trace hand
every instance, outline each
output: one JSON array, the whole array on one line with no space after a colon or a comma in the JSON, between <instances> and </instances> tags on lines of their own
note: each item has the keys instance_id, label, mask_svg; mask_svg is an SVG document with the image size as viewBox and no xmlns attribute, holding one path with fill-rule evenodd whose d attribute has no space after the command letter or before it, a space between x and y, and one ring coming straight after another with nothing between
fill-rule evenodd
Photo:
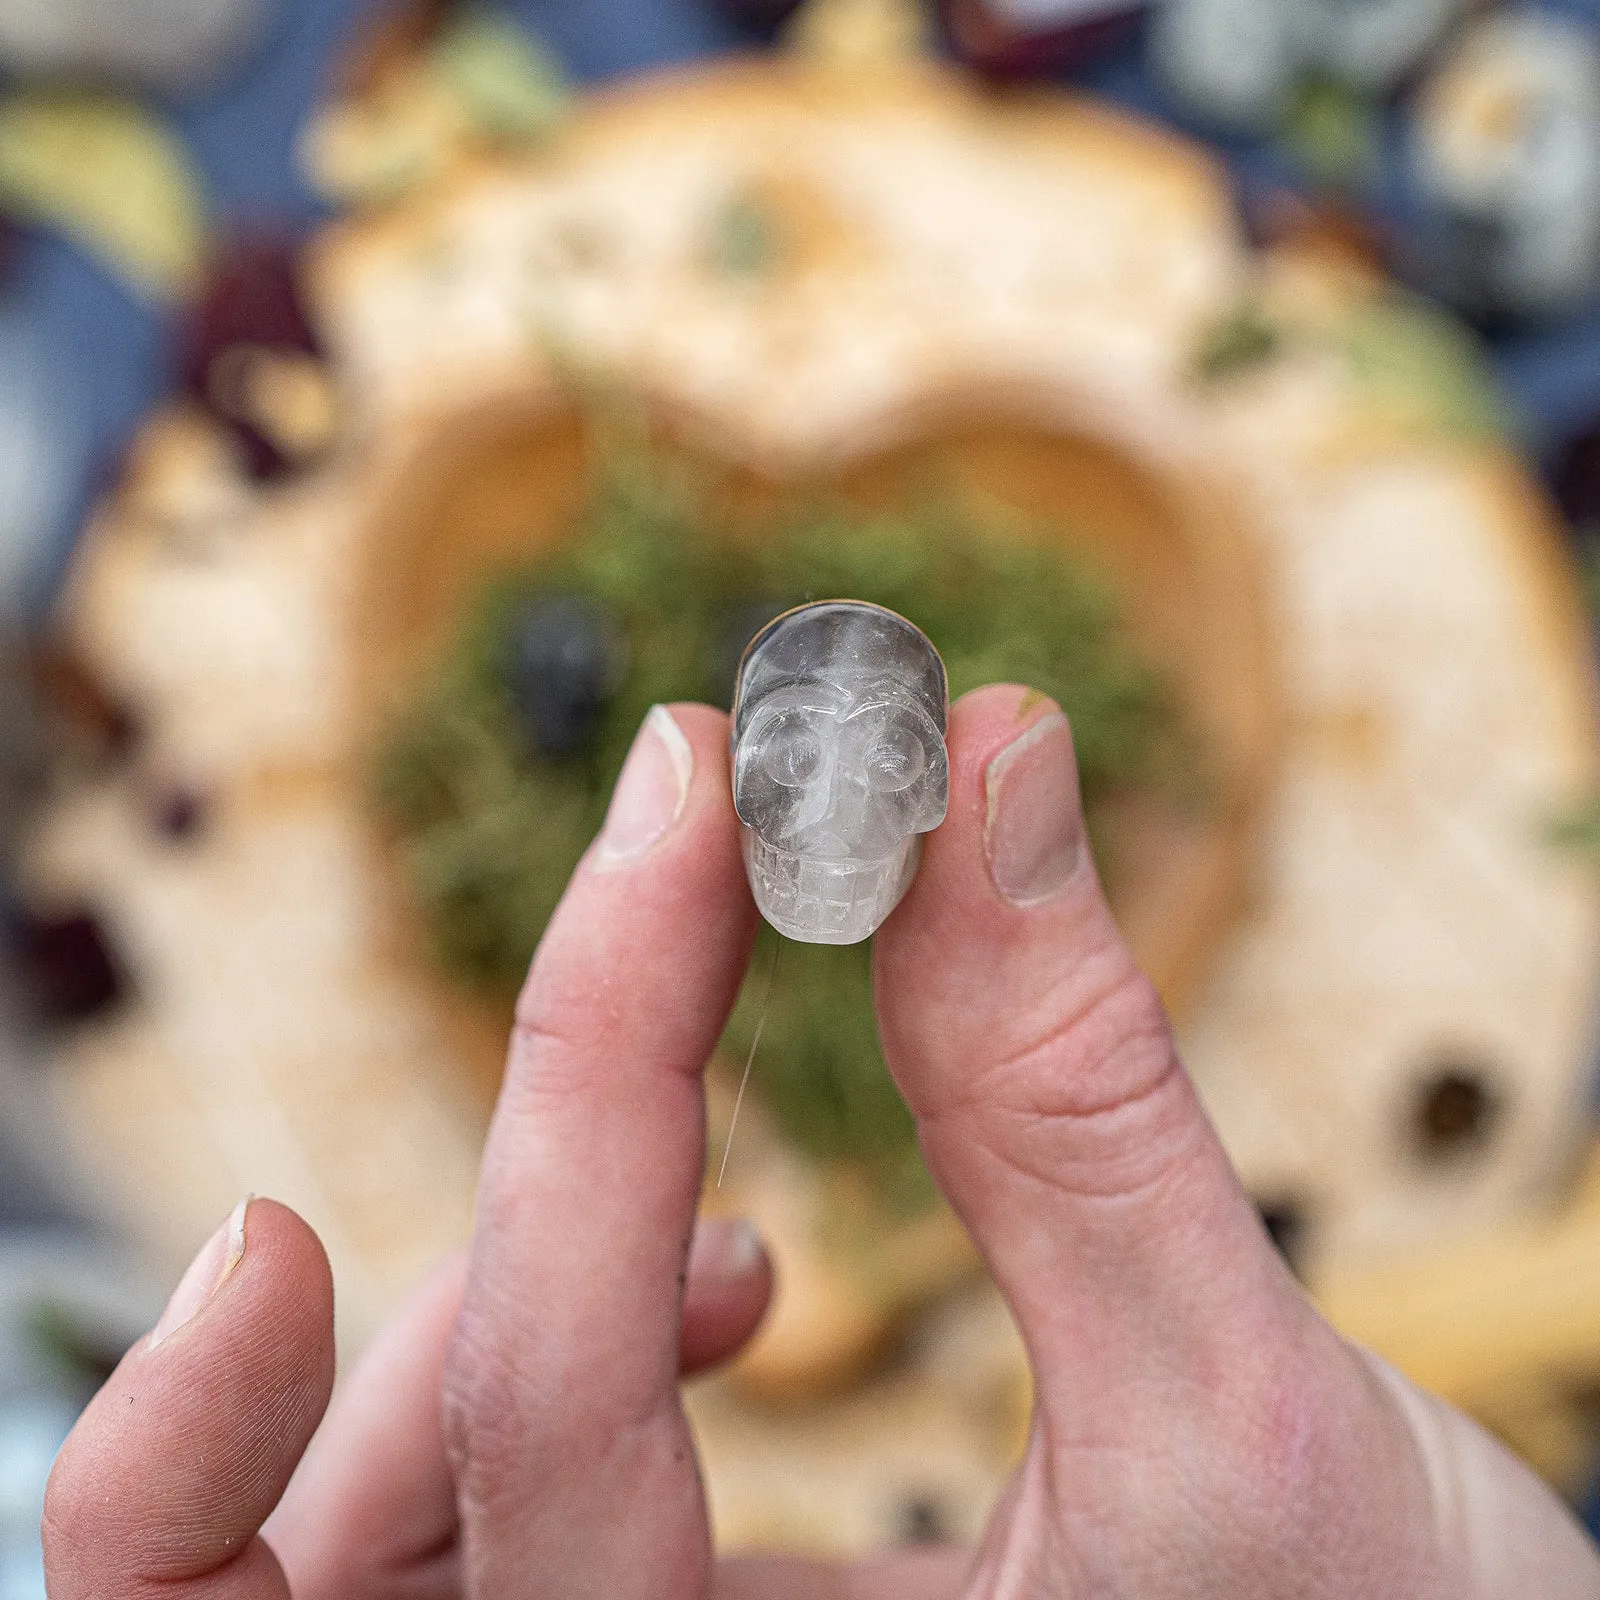
<instances>
[{"instance_id":1,"label":"hand","mask_svg":"<svg viewBox=\"0 0 1600 1600\"><path fill-rule=\"evenodd\" d=\"M1036 1377L1030 1445L978 1552L922 1551L847 1568L769 1558L715 1559L678 1376L734 1350L755 1327L771 1287L767 1263L745 1233L693 1221L705 1161L701 1070L747 966L754 928L729 796L725 718L701 706L653 713L632 754L604 833L581 865L534 959L485 1156L471 1253L445 1266L368 1352L316 1434L332 1382L331 1282L320 1245L292 1212L258 1200L201 1256L156 1333L129 1353L66 1443L51 1482L44 1529L52 1600L454 1600L702 1600L933 1600L1009 1596L1349 1600L1575 1600L1600 1594L1600 1559L1555 1497L1470 1422L1340 1339L1313 1311L1269 1244L1179 1066L1163 1012L1118 935L1085 849L1067 724L1047 703L1004 686L968 695L951 713L952 800L911 892L877 939L876 983L884 1046L938 1181L979 1244L1022 1329Z\"/></svg>"}]
</instances>

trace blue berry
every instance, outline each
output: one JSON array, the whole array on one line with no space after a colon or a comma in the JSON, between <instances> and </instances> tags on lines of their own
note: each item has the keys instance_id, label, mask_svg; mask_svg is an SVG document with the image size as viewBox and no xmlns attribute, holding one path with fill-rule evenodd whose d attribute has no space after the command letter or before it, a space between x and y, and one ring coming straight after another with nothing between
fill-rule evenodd
<instances>
[{"instance_id":1,"label":"blue berry","mask_svg":"<svg viewBox=\"0 0 1600 1600\"><path fill-rule=\"evenodd\" d=\"M618 680L621 652L617 628L596 604L573 595L546 595L529 602L514 618L509 639L507 683L513 707L533 750L544 757L559 757L577 753L590 741Z\"/></svg>"}]
</instances>

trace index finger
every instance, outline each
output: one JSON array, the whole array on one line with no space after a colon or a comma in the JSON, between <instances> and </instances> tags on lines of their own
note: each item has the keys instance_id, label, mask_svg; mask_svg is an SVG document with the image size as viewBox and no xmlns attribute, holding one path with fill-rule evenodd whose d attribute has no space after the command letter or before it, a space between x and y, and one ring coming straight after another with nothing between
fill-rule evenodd
<instances>
[{"instance_id":1,"label":"index finger","mask_svg":"<svg viewBox=\"0 0 1600 1600\"><path fill-rule=\"evenodd\" d=\"M703 1067L721 1031L749 957L756 919L742 870L727 770L727 718L704 706L652 710L624 767L604 830L579 867L537 953L518 1010L505 1080L484 1160L466 1296L445 1369L445 1419L462 1505L467 1585L472 1592L635 1595L698 1593L709 1566L709 1536L690 1435L677 1398L679 1323L688 1243L704 1166Z\"/></svg>"}]
</instances>

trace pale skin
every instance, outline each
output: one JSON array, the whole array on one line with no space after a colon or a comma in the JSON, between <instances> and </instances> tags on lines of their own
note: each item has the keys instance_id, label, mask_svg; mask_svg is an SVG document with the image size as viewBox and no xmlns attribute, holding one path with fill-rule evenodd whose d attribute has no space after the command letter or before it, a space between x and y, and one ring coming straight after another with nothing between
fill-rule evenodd
<instances>
[{"instance_id":1,"label":"pale skin","mask_svg":"<svg viewBox=\"0 0 1600 1600\"><path fill-rule=\"evenodd\" d=\"M1035 1372L1037 1407L1025 1456L976 1550L921 1550L848 1566L714 1554L678 1378L735 1352L756 1327L772 1287L767 1261L706 1224L687 1259L706 1154L701 1074L748 961L756 920L740 865L721 713L682 705L642 733L606 838L582 863L532 965L483 1166L475 1232L464 1256L441 1266L366 1353L333 1402L332 1281L320 1243L294 1212L265 1199L247 1207L242 1255L177 1328L134 1346L73 1432L52 1474L44 1525L51 1600L821 1600L1180 1600L1525 1600L1595 1600L1600 1559L1564 1507L1489 1436L1341 1339L1318 1317L1274 1252L1183 1074L1163 1012L1119 937L1083 847L1065 723L1039 698L1003 685L969 695L951 711L951 804L912 889L877 939L875 986L884 1046L937 1180L970 1231L1019 1321Z\"/></svg>"}]
</instances>

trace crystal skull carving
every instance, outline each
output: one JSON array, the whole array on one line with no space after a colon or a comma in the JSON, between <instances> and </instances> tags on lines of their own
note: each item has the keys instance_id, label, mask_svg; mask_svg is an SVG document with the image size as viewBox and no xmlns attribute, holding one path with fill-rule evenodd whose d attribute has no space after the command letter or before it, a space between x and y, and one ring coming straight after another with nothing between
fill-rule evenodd
<instances>
[{"instance_id":1,"label":"crystal skull carving","mask_svg":"<svg viewBox=\"0 0 1600 1600\"><path fill-rule=\"evenodd\" d=\"M731 730L733 787L748 878L760 911L782 935L808 943L851 944L866 939L881 925L908 888L920 855L921 835L942 823L948 804L947 685L943 662L925 634L896 613L862 601L828 601L803 606L773 620L752 639L742 658L736 687Z\"/></svg>"}]
</instances>

